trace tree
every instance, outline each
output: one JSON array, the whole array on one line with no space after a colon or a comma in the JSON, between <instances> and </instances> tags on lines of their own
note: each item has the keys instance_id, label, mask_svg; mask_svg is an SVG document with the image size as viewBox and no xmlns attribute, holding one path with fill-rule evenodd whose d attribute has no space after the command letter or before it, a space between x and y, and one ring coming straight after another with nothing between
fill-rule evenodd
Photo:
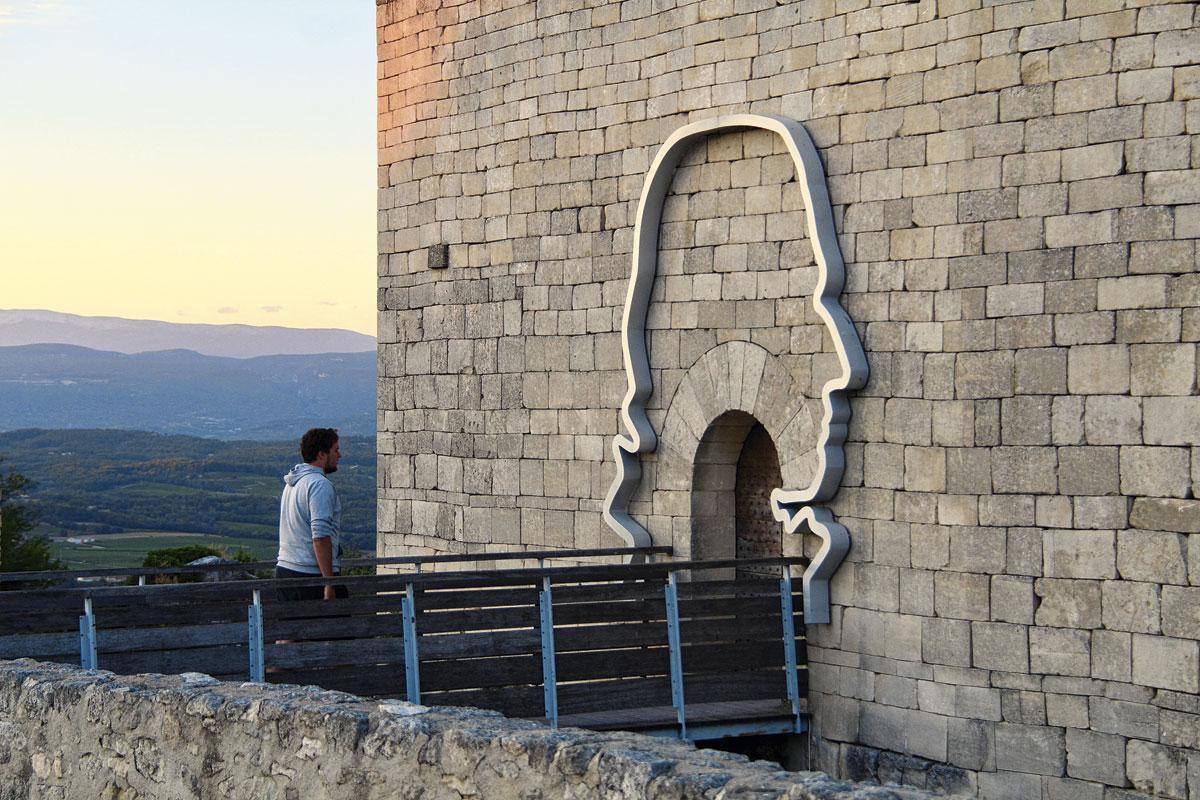
<instances>
[{"instance_id":1,"label":"tree","mask_svg":"<svg viewBox=\"0 0 1200 800\"><path fill-rule=\"evenodd\" d=\"M28 505L25 496L35 485L27 477L10 469L0 480L0 571L15 572L62 569L63 565L53 557L48 540L42 536L25 536L37 526L37 512Z\"/></svg>"}]
</instances>

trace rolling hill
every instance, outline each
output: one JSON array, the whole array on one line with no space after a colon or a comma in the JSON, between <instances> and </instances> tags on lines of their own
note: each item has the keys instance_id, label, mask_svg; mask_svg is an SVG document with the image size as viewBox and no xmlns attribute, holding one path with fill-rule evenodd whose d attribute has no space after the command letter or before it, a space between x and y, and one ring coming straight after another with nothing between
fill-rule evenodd
<instances>
[{"instance_id":1,"label":"rolling hill","mask_svg":"<svg viewBox=\"0 0 1200 800\"><path fill-rule=\"evenodd\" d=\"M35 344L0 348L0 432L28 428L115 428L228 439L291 440L311 426L337 427L344 435L375 435L376 360L374 352L262 356L243 359L203 355L187 349L127 354L59 344Z\"/></svg>"},{"instance_id":2,"label":"rolling hill","mask_svg":"<svg viewBox=\"0 0 1200 800\"><path fill-rule=\"evenodd\" d=\"M264 355L375 352L375 338L344 329L305 329L235 324L188 324L98 316L84 316L44 310L0 309L0 347L51 343L72 345L127 354L165 350L186 349L205 355L238 358L249 358Z\"/></svg>"}]
</instances>

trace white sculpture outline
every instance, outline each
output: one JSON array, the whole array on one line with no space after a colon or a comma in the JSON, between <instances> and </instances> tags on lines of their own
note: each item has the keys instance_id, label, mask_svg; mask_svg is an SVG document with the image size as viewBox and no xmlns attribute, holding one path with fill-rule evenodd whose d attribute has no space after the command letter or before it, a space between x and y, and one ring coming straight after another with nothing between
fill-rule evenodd
<instances>
[{"instance_id":1,"label":"white sculpture outline","mask_svg":"<svg viewBox=\"0 0 1200 800\"><path fill-rule=\"evenodd\" d=\"M855 327L838 300L844 284L844 268L820 156L801 123L784 117L741 113L700 121L678 128L663 144L650 167L640 198L634 233L633 261L622 326L622 344L628 387L620 413L625 433L614 436L612 448L618 471L602 507L604 520L630 546L650 546L652 537L628 512L629 503L641 479L640 454L655 451L658 438L646 414L646 403L654 390L644 329L657 267L658 235L664 202L675 171L689 144L713 133L755 129L772 131L781 137L793 159L805 206L807 226L819 272L812 305L830 332L842 373L825 383L821 393L824 412L817 443L818 465L812 482L804 489L775 488L771 496L772 513L790 535L804 527L823 541L803 576L804 615L807 623L830 622L829 581L849 550L849 534L828 509L811 505L830 500L838 491L845 468L844 448L851 411L847 392L865 385L870 370Z\"/></svg>"}]
</instances>

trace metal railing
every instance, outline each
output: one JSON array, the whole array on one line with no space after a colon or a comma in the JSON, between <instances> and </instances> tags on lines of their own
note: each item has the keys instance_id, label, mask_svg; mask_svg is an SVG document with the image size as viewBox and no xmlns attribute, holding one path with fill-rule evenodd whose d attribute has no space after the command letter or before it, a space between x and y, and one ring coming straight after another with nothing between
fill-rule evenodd
<instances>
[{"instance_id":1,"label":"metal railing","mask_svg":"<svg viewBox=\"0 0 1200 800\"><path fill-rule=\"evenodd\" d=\"M691 739L750 733L803 732L803 664L797 646L797 616L791 568L806 561L794 558L545 566L545 560L665 554L669 548L595 550L518 552L368 559L375 563L412 565L410 573L319 578L266 579L141 586L99 586L0 593L0 648L0 657L38 656L71 657L60 613L83 606L78 621L78 663L85 668L168 672L204 670L225 678L316 683L368 695L392 696L402 687L409 702L492 707L514 716L542 718L552 726L623 727ZM273 590L332 585L346 586L349 600L286 601L270 598ZM442 572L422 570L422 565L476 560L500 563L530 559L543 562L538 567ZM745 566L778 568L779 581L729 577ZM15 622L22 599L34 614ZM36 619L45 619L49 630L37 632ZM106 576L141 572L103 570Z\"/></svg>"},{"instance_id":2,"label":"metal railing","mask_svg":"<svg viewBox=\"0 0 1200 800\"><path fill-rule=\"evenodd\" d=\"M420 572L423 565L433 565L524 560L545 561L559 559L589 559L611 557L651 560L660 555L671 555L671 546L600 548L563 550L511 551L342 559L340 564L343 569L366 567L412 565ZM0 572L0 585L18 583L42 583L91 578L112 578L172 576L211 573L228 573L232 571L258 571L276 567L276 560L249 562L230 562L172 567L97 568L90 569L17 572Z\"/></svg>"}]
</instances>

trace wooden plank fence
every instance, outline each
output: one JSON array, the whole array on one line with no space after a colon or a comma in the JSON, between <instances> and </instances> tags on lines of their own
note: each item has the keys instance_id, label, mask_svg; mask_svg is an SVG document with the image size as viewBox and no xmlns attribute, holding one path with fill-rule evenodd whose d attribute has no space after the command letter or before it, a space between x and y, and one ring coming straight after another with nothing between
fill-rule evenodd
<instances>
[{"instance_id":1,"label":"wooden plank fence","mask_svg":"<svg viewBox=\"0 0 1200 800\"><path fill-rule=\"evenodd\" d=\"M325 579L254 580L164 585L41 589L0 593L0 658L32 657L125 673L199 671L222 679L311 684L373 697L403 697L422 704L476 706L549 723L601 729L631 729L698 740L743 733L797 732L804 730L803 699L806 688L799 581L791 582L791 570L801 559L775 558L753 560L524 567L465 571L422 571ZM348 587L349 598L330 601L283 601L277 595L279 588L332 582ZM780 580L734 568L752 565L780 569ZM531 559L523 554L488 554L493 563Z\"/></svg>"}]
</instances>

